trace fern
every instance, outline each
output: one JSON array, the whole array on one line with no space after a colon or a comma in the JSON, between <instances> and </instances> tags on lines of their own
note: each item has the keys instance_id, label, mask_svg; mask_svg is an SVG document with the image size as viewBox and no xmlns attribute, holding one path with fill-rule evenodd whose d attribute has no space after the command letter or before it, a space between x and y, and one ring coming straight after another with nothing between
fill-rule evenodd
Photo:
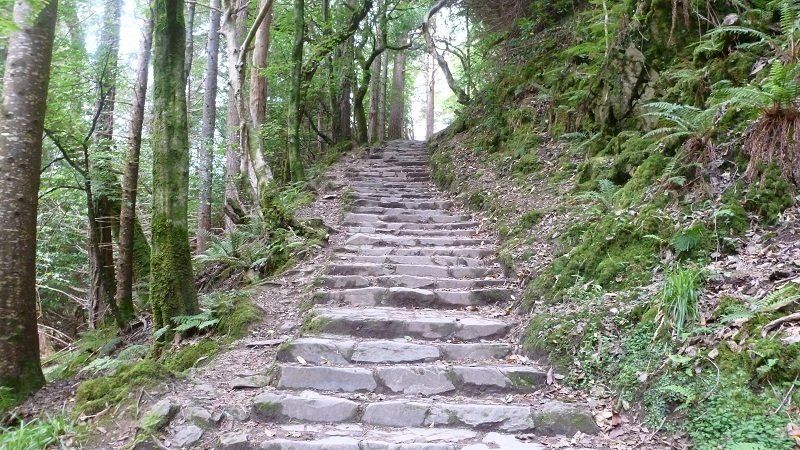
<instances>
[{"instance_id":1,"label":"fern","mask_svg":"<svg viewBox=\"0 0 800 450\"><path fill-rule=\"evenodd\" d=\"M675 409L677 411L681 410L691 405L691 404L696 398L696 393L692 390L683 386L673 384L669 384L661 387L659 391L670 395L679 398L683 403Z\"/></svg>"}]
</instances>

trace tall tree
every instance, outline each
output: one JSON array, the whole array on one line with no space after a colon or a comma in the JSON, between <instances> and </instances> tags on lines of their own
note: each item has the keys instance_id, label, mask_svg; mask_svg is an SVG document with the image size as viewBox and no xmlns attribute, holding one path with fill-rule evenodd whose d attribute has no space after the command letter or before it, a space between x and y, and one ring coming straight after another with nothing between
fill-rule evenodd
<instances>
[{"instance_id":1,"label":"tall tree","mask_svg":"<svg viewBox=\"0 0 800 450\"><path fill-rule=\"evenodd\" d=\"M199 309L192 268L187 219L189 160L188 124L184 72L185 53L184 0L155 0L155 21L153 65L154 69L153 124L152 131L153 173L151 281L151 299L155 328L160 328L172 325L171 321L175 316L195 314Z\"/></svg>"},{"instance_id":2,"label":"tall tree","mask_svg":"<svg viewBox=\"0 0 800 450\"><path fill-rule=\"evenodd\" d=\"M241 171L242 161L239 145L239 134L240 120L235 93L234 76L231 72L228 95L227 130L227 140L225 169L226 169L224 209L225 214L226 230L231 231L239 221L242 214L240 196L241 176L247 171ZM225 2L225 7L223 31L227 44L226 48L229 73L234 66L232 62L238 60L239 45L246 32L247 16L247 0L230 0Z\"/></svg>"},{"instance_id":3,"label":"tall tree","mask_svg":"<svg viewBox=\"0 0 800 450\"><path fill-rule=\"evenodd\" d=\"M396 53L394 61L392 78L391 105L389 126L388 133L388 139L401 139L403 136L405 110L406 58L406 52L402 50ZM405 44L408 38L408 32L403 32L401 39L401 44Z\"/></svg>"},{"instance_id":4,"label":"tall tree","mask_svg":"<svg viewBox=\"0 0 800 450\"><path fill-rule=\"evenodd\" d=\"M103 22L97 55L98 73L98 87L95 122L95 153L85 159L90 181L87 185L87 209L89 225L89 258L92 283L90 293L90 314L93 326L97 324L104 314L104 308L109 308L120 326L124 326L133 316L133 304L116 305L116 283L113 244L114 230L117 226L118 212L116 205L118 196L118 186L113 167L114 158L112 154L120 32L120 22L122 6L122 0L106 0Z\"/></svg>"},{"instance_id":5,"label":"tall tree","mask_svg":"<svg viewBox=\"0 0 800 450\"><path fill-rule=\"evenodd\" d=\"M378 105L376 131L376 141L381 142L386 138L386 119L387 99L389 54L387 53L382 56L380 75Z\"/></svg>"},{"instance_id":6,"label":"tall tree","mask_svg":"<svg viewBox=\"0 0 800 450\"><path fill-rule=\"evenodd\" d=\"M293 181L298 181L304 179L304 170L300 150L300 126L302 118L302 93L303 51L305 36L305 0L294 0L294 39L292 49L292 81L289 104L288 119L289 146L287 164L289 178Z\"/></svg>"},{"instance_id":7,"label":"tall tree","mask_svg":"<svg viewBox=\"0 0 800 450\"><path fill-rule=\"evenodd\" d=\"M427 58L427 90L426 113L426 131L425 138L429 140L432 136L434 131L435 105L435 86L436 64L432 55Z\"/></svg>"},{"instance_id":8,"label":"tall tree","mask_svg":"<svg viewBox=\"0 0 800 450\"><path fill-rule=\"evenodd\" d=\"M437 50L432 30L432 17L448 4L451 0L438 0L426 13L423 19L422 29L424 38L429 52L437 62L442 72L449 87L456 95L458 102L464 105L469 104L470 100L468 93L463 90L458 84L455 79L444 56Z\"/></svg>"},{"instance_id":9,"label":"tall tree","mask_svg":"<svg viewBox=\"0 0 800 450\"><path fill-rule=\"evenodd\" d=\"M10 388L17 397L39 389L45 382L40 363L36 303L36 231L43 130L57 11L57 0L51 0L45 4L24 0L14 2L13 18L16 28L10 35L3 84L4 95L0 107L0 221L3 225L0 229L0 355L0 386Z\"/></svg>"},{"instance_id":10,"label":"tall tree","mask_svg":"<svg viewBox=\"0 0 800 450\"><path fill-rule=\"evenodd\" d=\"M212 0L209 22L206 69L204 85L204 101L202 118L201 143L198 157L199 171L198 231L196 244L198 253L206 251L208 235L211 230L211 203L215 124L216 120L216 106L218 67L220 16L220 0Z\"/></svg>"},{"instance_id":11,"label":"tall tree","mask_svg":"<svg viewBox=\"0 0 800 450\"><path fill-rule=\"evenodd\" d=\"M148 7L148 17L145 22L134 87L131 119L122 180L122 195L120 203L120 223L118 243L117 275L116 301L122 310L129 306L133 311L133 298L134 265L136 249L135 242L135 237L137 233L136 208L139 171L139 162L144 118L149 67L151 53L154 22L152 8Z\"/></svg>"},{"instance_id":12,"label":"tall tree","mask_svg":"<svg viewBox=\"0 0 800 450\"><path fill-rule=\"evenodd\" d=\"M380 112L381 74L382 60L386 57L382 54L375 59L370 67L370 81L369 90L370 94L369 111L368 138L370 142L377 142L378 117ZM385 40L385 17L384 2L379 0L378 3L378 16L376 22L376 47L380 48L384 46Z\"/></svg>"}]
</instances>

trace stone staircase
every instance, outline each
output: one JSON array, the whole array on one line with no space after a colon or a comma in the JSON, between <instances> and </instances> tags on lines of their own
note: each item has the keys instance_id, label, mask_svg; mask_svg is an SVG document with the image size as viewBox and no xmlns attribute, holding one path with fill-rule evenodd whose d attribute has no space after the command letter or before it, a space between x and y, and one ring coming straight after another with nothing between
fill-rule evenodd
<instances>
[{"instance_id":1,"label":"stone staircase","mask_svg":"<svg viewBox=\"0 0 800 450\"><path fill-rule=\"evenodd\" d=\"M343 223L346 242L335 251L312 296L315 306L308 312L299 337L280 346L271 387L252 399L252 420L320 429L318 440L269 439L260 444L262 449L511 449L539 449L535 436L598 432L586 405L562 403L534 393L548 383L546 370L535 365L512 364L526 358L514 358L511 336L515 318L503 313L514 292L493 260L494 246L478 235L478 224L471 216L451 211L452 204L441 197L430 181L427 150L423 143L399 141L371 151L359 170L349 174L353 198Z\"/></svg>"}]
</instances>

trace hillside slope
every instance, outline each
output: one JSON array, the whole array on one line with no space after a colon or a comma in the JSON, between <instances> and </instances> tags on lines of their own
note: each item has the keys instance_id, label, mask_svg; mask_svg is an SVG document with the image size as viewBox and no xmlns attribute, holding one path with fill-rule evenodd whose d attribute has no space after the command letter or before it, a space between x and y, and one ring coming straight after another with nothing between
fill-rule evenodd
<instances>
[{"instance_id":1,"label":"hillside slope","mask_svg":"<svg viewBox=\"0 0 800 450\"><path fill-rule=\"evenodd\" d=\"M518 311L530 317L524 344L530 355L556 363L569 372L568 383L614 400L618 411L638 415L656 430L688 434L696 448L794 448L798 421L795 385L800 375L797 302L800 298L796 195L798 145L793 136L797 125L797 4L782 2L754 2L745 4L644 1L534 4L535 14L489 53L486 86L450 128L431 141L436 181L494 222L503 240L503 261L528 287ZM606 425L613 433L615 418Z\"/></svg>"}]
</instances>

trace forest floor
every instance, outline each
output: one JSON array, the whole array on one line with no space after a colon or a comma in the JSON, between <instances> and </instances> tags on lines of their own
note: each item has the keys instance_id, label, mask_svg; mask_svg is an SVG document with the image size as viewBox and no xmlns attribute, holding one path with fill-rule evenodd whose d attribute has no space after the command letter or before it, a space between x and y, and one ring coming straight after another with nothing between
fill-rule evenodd
<instances>
[{"instance_id":1,"label":"forest floor","mask_svg":"<svg viewBox=\"0 0 800 450\"><path fill-rule=\"evenodd\" d=\"M301 217L323 219L330 232L329 243L288 271L264 281L254 301L264 312L262 322L253 325L248 336L232 344L210 360L187 372L183 378L164 385L137 390L130 400L89 417L81 417L88 431L66 442L69 448L102 449L128 449L136 438L141 419L153 405L166 398L184 410L159 436L155 447L141 446L136 448L177 448L175 432L194 420L185 414L193 408L246 418L255 391L269 382L263 377L275 363L280 345L298 335L317 279L334 255L333 250L343 244L347 236L341 224L351 196L351 174L363 165L364 150L343 157L315 181L316 201L298 212ZM548 448L563 449L648 449L689 448L684 436L664 436L638 422L633 415L613 413L614 396L601 386L588 392L577 391L559 383L561 377L550 369L546 385L525 398L557 399L580 402L591 408L595 421L602 431L595 436L578 432L574 437L518 436L521 440L532 440ZM471 179L498 195L505 202L520 206L516 211L556 211L567 186L555 186L544 181L536 190L536 195L520 191L520 187L510 179L501 177L492 169L484 166L466 150L456 158L456 170L471 174ZM218 435L228 432L246 432L254 444L273 438L302 440L348 433L342 426L278 425L239 420L222 420L216 433L205 433L193 448L216 448ZM529 266L517 267L517 272L508 274L516 287L550 261L553 243L570 219L570 215L548 214L535 231L541 238L533 248ZM72 380L55 385L37 394L21 410L55 413L71 409L76 382ZM497 225L489 216L478 213L476 219L480 221L480 233L486 241L497 242ZM524 327L520 326L512 333L518 341Z\"/></svg>"}]
</instances>

